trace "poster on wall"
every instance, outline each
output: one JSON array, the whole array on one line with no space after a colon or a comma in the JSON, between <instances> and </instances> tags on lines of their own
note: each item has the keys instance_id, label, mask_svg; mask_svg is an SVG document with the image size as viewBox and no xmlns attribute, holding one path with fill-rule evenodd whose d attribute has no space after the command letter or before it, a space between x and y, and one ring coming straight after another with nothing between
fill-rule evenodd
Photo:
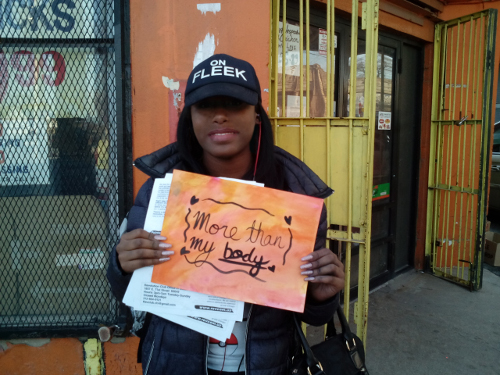
<instances>
[{"instance_id":1,"label":"poster on wall","mask_svg":"<svg viewBox=\"0 0 500 375\"><path fill-rule=\"evenodd\" d=\"M327 55L327 30L319 28L318 43L318 50L321 55Z\"/></svg>"},{"instance_id":2,"label":"poster on wall","mask_svg":"<svg viewBox=\"0 0 500 375\"><path fill-rule=\"evenodd\" d=\"M387 198L389 198L390 194L390 183L382 183L384 184L374 185L373 188L372 199L373 201L382 199Z\"/></svg>"},{"instance_id":3,"label":"poster on wall","mask_svg":"<svg viewBox=\"0 0 500 375\"><path fill-rule=\"evenodd\" d=\"M286 47L285 64L285 72L287 75L300 76L300 55L301 51L300 44L300 27L298 26L287 23L286 28L285 49ZM283 23L280 22L279 30L278 59L278 73L282 73L283 31Z\"/></svg>"},{"instance_id":4,"label":"poster on wall","mask_svg":"<svg viewBox=\"0 0 500 375\"><path fill-rule=\"evenodd\" d=\"M391 112L384 112L380 111L378 117L378 130L391 130Z\"/></svg>"},{"instance_id":5,"label":"poster on wall","mask_svg":"<svg viewBox=\"0 0 500 375\"><path fill-rule=\"evenodd\" d=\"M298 95L287 95L286 116L289 117L300 117L300 96ZM303 116L305 116L306 115L307 97L303 96L302 104L303 110Z\"/></svg>"},{"instance_id":6,"label":"poster on wall","mask_svg":"<svg viewBox=\"0 0 500 375\"><path fill-rule=\"evenodd\" d=\"M35 185L45 185L50 183L49 158L47 124L42 121L34 120L10 121L0 120L0 186Z\"/></svg>"},{"instance_id":7,"label":"poster on wall","mask_svg":"<svg viewBox=\"0 0 500 375\"><path fill-rule=\"evenodd\" d=\"M320 55L327 55L327 50L328 40L327 31L328 30L319 28L318 43L318 50ZM337 48L337 35L335 35L334 38L334 48Z\"/></svg>"},{"instance_id":8,"label":"poster on wall","mask_svg":"<svg viewBox=\"0 0 500 375\"><path fill-rule=\"evenodd\" d=\"M96 104L103 95L103 83L99 75L104 69L110 69L106 60L106 56L99 54L95 51L87 51L77 48L61 48L53 49L41 47L18 48L12 47L2 47L0 51L0 76L4 78L0 82L0 118L6 119L31 118L89 118L95 112Z\"/></svg>"}]
</instances>

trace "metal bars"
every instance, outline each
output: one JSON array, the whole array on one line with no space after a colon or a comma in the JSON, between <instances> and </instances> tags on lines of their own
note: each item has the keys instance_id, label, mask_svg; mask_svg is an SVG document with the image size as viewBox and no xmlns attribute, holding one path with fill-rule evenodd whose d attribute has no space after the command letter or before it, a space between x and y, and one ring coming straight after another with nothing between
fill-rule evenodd
<instances>
[{"instance_id":1,"label":"metal bars","mask_svg":"<svg viewBox=\"0 0 500 375\"><path fill-rule=\"evenodd\" d=\"M362 251L363 245L360 246L360 254L359 258L360 270L359 275L365 279L359 281L358 300L355 310L355 316L359 322L363 322L366 325L368 318L368 307L370 260L371 221L372 213L372 193L373 179L374 149L376 96L378 44L378 24L379 0L368 0L366 4L367 9L366 16L366 71L365 104L366 112L370 118L368 118L367 160L364 165L367 186L365 192L365 204L366 220L365 245L366 251ZM365 326L360 329L358 325L358 333L364 332L363 338L366 338L367 327ZM354 96L350 101L354 103Z\"/></svg>"},{"instance_id":2,"label":"metal bars","mask_svg":"<svg viewBox=\"0 0 500 375\"><path fill-rule=\"evenodd\" d=\"M494 41L496 29L497 10L489 10L436 25L432 118L431 127L431 152L430 157L426 252L433 272L437 275L476 290L481 287L482 277L481 267L485 217L485 196L487 185L491 117L492 57L494 53Z\"/></svg>"},{"instance_id":3,"label":"metal bars","mask_svg":"<svg viewBox=\"0 0 500 375\"><path fill-rule=\"evenodd\" d=\"M270 115L273 125L276 144L303 160L325 181L335 190L334 195L327 199L329 226L328 239L345 252L346 286L344 292L344 310L349 317L351 274L351 249L354 244L359 247L358 301L355 306L354 316L358 334L366 343L370 258L371 210L373 168L373 149L375 122L375 101L378 36L378 1L368 0L365 5L364 20L367 28L366 35L367 50L366 54L365 117L355 117L358 25L358 8L362 2L352 0L351 73L349 116L335 117L335 65L338 61L335 54L335 5L333 1L326 1L326 30L310 25L310 0L298 1L299 14L296 21L287 18L287 1L273 0L271 6L272 13L271 28L270 101ZM287 30L300 33L299 43L287 43ZM326 36L326 47L324 52L319 42L318 47L311 45L313 31L316 41Z\"/></svg>"}]
</instances>

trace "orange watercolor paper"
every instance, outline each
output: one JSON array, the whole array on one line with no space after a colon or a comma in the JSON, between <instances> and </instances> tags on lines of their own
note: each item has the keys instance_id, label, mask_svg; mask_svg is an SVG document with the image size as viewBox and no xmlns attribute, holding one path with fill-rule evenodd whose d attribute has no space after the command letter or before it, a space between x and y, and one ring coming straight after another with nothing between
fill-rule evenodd
<instances>
[{"instance_id":1,"label":"orange watercolor paper","mask_svg":"<svg viewBox=\"0 0 500 375\"><path fill-rule=\"evenodd\" d=\"M299 312L304 312L307 284L300 272L301 258L313 251L323 203L322 199L181 171L174 170L162 232L176 253L167 262L154 266L152 282L192 291Z\"/></svg>"}]
</instances>

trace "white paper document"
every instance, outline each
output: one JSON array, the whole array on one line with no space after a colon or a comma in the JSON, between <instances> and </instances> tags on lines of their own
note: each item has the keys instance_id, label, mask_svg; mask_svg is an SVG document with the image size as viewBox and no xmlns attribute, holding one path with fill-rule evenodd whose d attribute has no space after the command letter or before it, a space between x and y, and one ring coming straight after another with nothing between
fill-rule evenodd
<instances>
[{"instance_id":1,"label":"white paper document","mask_svg":"<svg viewBox=\"0 0 500 375\"><path fill-rule=\"evenodd\" d=\"M174 315L170 314L166 316L155 314L175 323L189 328L195 331L224 342L230 337L236 322L225 319L221 319L201 317L197 317Z\"/></svg>"},{"instance_id":2,"label":"white paper document","mask_svg":"<svg viewBox=\"0 0 500 375\"><path fill-rule=\"evenodd\" d=\"M134 272L122 302L135 309L149 312L218 340L223 341L230 337L235 321L241 321L243 317L244 302L179 289L151 282L153 266L140 268ZM168 174L162 179L156 179L153 188L146 218L144 229L157 234L161 233L172 178L172 174Z\"/></svg>"},{"instance_id":3,"label":"white paper document","mask_svg":"<svg viewBox=\"0 0 500 375\"><path fill-rule=\"evenodd\" d=\"M162 229L169 193L172 180L173 174L169 173L162 179L156 179L154 184L144 226L145 230L156 234L160 234Z\"/></svg>"},{"instance_id":4,"label":"white paper document","mask_svg":"<svg viewBox=\"0 0 500 375\"><path fill-rule=\"evenodd\" d=\"M243 316L244 302L240 301L183 290L151 282L153 267L144 267L135 271L132 278L123 300L124 303L138 310L147 311L159 315L160 312L164 314L188 315L195 316L201 315L208 318L229 319L235 321L241 321Z\"/></svg>"}]
</instances>

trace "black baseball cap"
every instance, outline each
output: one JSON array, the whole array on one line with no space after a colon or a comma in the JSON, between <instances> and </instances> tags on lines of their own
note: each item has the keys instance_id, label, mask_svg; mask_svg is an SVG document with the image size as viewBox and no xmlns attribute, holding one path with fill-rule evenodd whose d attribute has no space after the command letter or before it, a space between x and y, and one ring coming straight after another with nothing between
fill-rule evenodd
<instances>
[{"instance_id":1,"label":"black baseball cap","mask_svg":"<svg viewBox=\"0 0 500 375\"><path fill-rule=\"evenodd\" d=\"M253 66L246 61L224 54L216 54L205 60L196 66L190 74L187 83L185 93L185 105L189 106L204 99L215 96L228 96L242 101L251 105L255 105L261 101L261 95L259 82Z\"/></svg>"}]
</instances>

